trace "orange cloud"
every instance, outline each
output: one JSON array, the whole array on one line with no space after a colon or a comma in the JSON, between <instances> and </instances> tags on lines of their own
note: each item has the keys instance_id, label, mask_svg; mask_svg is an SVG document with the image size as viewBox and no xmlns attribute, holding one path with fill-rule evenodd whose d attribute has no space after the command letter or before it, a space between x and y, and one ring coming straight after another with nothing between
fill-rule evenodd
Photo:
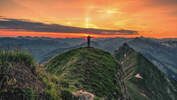
<instances>
[{"instance_id":1,"label":"orange cloud","mask_svg":"<svg viewBox=\"0 0 177 100\"><path fill-rule=\"evenodd\" d=\"M13 37L24 36L39 37L44 37L59 38L84 38L88 36L88 35L94 38L105 38L120 37L125 37L129 38L134 37L139 37L139 35L124 35L126 36L122 35L101 35L90 33L62 33L60 34L56 33L52 33L36 32L27 32L21 31L23 32L17 31L13 32L15 31L0 30L0 36L5 37Z\"/></svg>"},{"instance_id":2,"label":"orange cloud","mask_svg":"<svg viewBox=\"0 0 177 100\"><path fill-rule=\"evenodd\" d=\"M0 16L3 16L18 19L26 19L39 22L52 24L69 25L76 27L86 27L85 18L89 17L88 27L91 28L107 29L118 30L122 29L138 31L142 36L149 37L162 38L177 37L177 4L176 0L1 0L0 7L1 12Z\"/></svg>"}]
</instances>

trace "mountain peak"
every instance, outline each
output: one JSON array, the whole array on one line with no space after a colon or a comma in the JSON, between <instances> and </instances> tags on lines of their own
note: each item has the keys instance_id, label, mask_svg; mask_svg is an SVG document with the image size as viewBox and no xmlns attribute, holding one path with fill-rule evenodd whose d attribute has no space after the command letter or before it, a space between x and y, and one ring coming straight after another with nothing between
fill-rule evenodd
<instances>
[{"instance_id":1,"label":"mountain peak","mask_svg":"<svg viewBox=\"0 0 177 100\"><path fill-rule=\"evenodd\" d=\"M130 53L135 52L134 49L133 49L126 43L124 43L119 49L115 51L115 54L117 55L115 55L118 60L121 61L121 59L125 58L126 56L127 55L132 54Z\"/></svg>"},{"instance_id":2,"label":"mountain peak","mask_svg":"<svg viewBox=\"0 0 177 100\"><path fill-rule=\"evenodd\" d=\"M121 67L117 62L111 55L111 54L102 50L94 48L77 48L79 49L74 49L70 51L61 54L55 57L45 64L46 71L50 73L55 74L62 80L69 85L66 89L70 92L75 94L80 93L85 93L94 95L95 98L113 99L117 99L126 100L126 94L123 93L124 87L122 84L122 79L121 77L123 73L122 72Z\"/></svg>"}]
</instances>

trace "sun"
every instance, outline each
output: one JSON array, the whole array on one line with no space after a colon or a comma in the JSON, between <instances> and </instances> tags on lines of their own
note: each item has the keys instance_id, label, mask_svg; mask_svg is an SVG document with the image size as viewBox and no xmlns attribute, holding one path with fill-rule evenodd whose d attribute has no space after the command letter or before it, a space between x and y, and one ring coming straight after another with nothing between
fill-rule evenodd
<instances>
[{"instance_id":1,"label":"sun","mask_svg":"<svg viewBox=\"0 0 177 100\"><path fill-rule=\"evenodd\" d=\"M108 14L116 14L121 12L116 9L107 9L104 11Z\"/></svg>"}]
</instances>

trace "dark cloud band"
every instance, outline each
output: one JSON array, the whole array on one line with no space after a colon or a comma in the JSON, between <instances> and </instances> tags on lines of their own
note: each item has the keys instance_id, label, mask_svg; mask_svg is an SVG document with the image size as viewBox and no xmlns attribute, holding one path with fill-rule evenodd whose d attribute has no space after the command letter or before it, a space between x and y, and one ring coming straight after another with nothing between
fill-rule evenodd
<instances>
[{"instance_id":1,"label":"dark cloud band","mask_svg":"<svg viewBox=\"0 0 177 100\"><path fill-rule=\"evenodd\" d=\"M100 29L96 29L88 28L90 29L75 27L67 26L55 24L47 24L36 22L31 22L31 21L15 19L5 18L0 17L0 29L12 30L16 30L16 31L20 30L34 32L47 32L64 33L93 33L95 34L106 35L104 34L109 35L135 35L139 33L137 31L129 30L108 30Z\"/></svg>"}]
</instances>

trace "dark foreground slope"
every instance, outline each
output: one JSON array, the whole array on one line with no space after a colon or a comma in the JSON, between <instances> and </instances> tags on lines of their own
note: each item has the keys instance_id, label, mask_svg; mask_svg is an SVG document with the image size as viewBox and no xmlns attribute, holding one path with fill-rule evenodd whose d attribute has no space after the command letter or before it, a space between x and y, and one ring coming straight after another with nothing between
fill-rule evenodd
<instances>
[{"instance_id":1,"label":"dark foreground slope","mask_svg":"<svg viewBox=\"0 0 177 100\"><path fill-rule=\"evenodd\" d=\"M177 100L177 82L173 80L170 79L155 66L143 56L139 53L135 51L126 44L123 45L123 46L119 48L120 49L115 52L115 56L120 63L121 61L121 64L125 73L124 79L125 77L125 83L128 89L128 92L132 100Z\"/></svg>"},{"instance_id":2,"label":"dark foreground slope","mask_svg":"<svg viewBox=\"0 0 177 100\"><path fill-rule=\"evenodd\" d=\"M45 87L43 83L38 77L36 71L35 65L33 61L33 59L30 55L22 53L7 51L3 51L1 52L0 53L0 94L1 100L19 100L30 99L34 98L32 96L38 95L44 96L44 91ZM42 98L40 99L42 100ZM43 100L45 100L44 98Z\"/></svg>"},{"instance_id":3,"label":"dark foreground slope","mask_svg":"<svg viewBox=\"0 0 177 100\"><path fill-rule=\"evenodd\" d=\"M90 98L94 97L94 100L127 100L127 99L124 86L124 82L123 82L121 77L123 73L122 72L121 67L117 62L110 54L99 49L91 48L78 48L80 49L75 49L61 54L55 57L45 64L46 71L52 74L58 75L57 76L62 81L61 83L63 86L64 90L69 92L75 95L81 97L79 98L84 97L84 96L85 95L77 95L80 94L89 94L85 96L86 97L90 96ZM63 96L63 100L64 99L68 98Z\"/></svg>"}]
</instances>

